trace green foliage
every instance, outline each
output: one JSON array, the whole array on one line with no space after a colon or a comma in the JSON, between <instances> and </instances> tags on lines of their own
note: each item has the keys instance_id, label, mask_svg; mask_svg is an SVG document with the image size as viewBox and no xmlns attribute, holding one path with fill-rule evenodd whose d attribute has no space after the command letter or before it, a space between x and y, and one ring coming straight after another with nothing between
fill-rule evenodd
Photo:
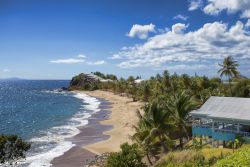
<instances>
[{"instance_id":1,"label":"green foliage","mask_svg":"<svg viewBox=\"0 0 250 167\"><path fill-rule=\"evenodd\" d=\"M245 146L241 148L237 151L231 155L228 156L216 162L215 167L246 167L250 166L250 146L248 145L249 146Z\"/></svg>"},{"instance_id":2,"label":"green foliage","mask_svg":"<svg viewBox=\"0 0 250 167\"><path fill-rule=\"evenodd\" d=\"M72 78L73 88L78 86L83 80L84 84L80 87L84 90L93 90L97 89L108 90L121 95L131 97L135 101L140 100L146 102L143 116L138 111L139 122L135 127L136 133L131 137L137 144L134 151L128 144L122 145L122 151L111 155L108 160L108 167L115 166L125 166L131 163L138 163L137 165L144 165L141 160L142 153L136 152L140 149L147 158L150 164L152 164L150 158L159 155L160 151L167 152L175 149L184 148L184 137L188 141L191 134L191 121L189 115L190 111L201 106L210 96L230 96L234 95L240 97L250 97L250 80L246 78L242 79L238 79L239 73L237 70L238 64L231 56L224 59L223 64L218 64L221 68L218 72L222 78L224 76L228 77L228 83L224 83L221 78L209 78L205 76L190 76L186 74L180 75L175 73L170 75L168 71L164 71L162 75L159 74L141 82L137 82L135 81L141 77L130 76L126 79L120 77L119 81L115 75L107 74L108 75L98 72L92 73L104 79L109 79L113 81L103 83L99 82L97 83L85 82L81 75ZM205 160L204 159L197 151L202 149L202 143L194 140L193 151L197 152L193 154L192 158L187 161L178 162L176 165L174 158L169 157L167 165L169 166L201 166L214 164L219 157L211 157ZM241 146L241 140L237 139L233 144L233 148ZM177 139L179 139L179 145L175 145ZM132 150L131 154L126 150ZM135 162L131 157L135 156Z\"/></svg>"},{"instance_id":3,"label":"green foliage","mask_svg":"<svg viewBox=\"0 0 250 167\"><path fill-rule=\"evenodd\" d=\"M141 100L146 101L144 102L148 102L151 94L152 94L151 91L150 86L148 82L144 82L140 85L141 87L139 90L139 92Z\"/></svg>"},{"instance_id":4,"label":"green foliage","mask_svg":"<svg viewBox=\"0 0 250 167\"><path fill-rule=\"evenodd\" d=\"M226 157L222 152L218 155L214 155L209 157L206 157L202 151L203 150L194 150L190 149L188 150L176 151L168 153L167 155L163 156L159 162L154 166L159 167L209 167L214 165L217 161L222 159Z\"/></svg>"},{"instance_id":5,"label":"green foliage","mask_svg":"<svg viewBox=\"0 0 250 167\"><path fill-rule=\"evenodd\" d=\"M243 138L244 137L238 136L235 137L237 138L233 141L229 141L227 144L227 146L228 148L237 149L241 147L245 141Z\"/></svg>"},{"instance_id":6,"label":"green foliage","mask_svg":"<svg viewBox=\"0 0 250 167\"><path fill-rule=\"evenodd\" d=\"M72 78L72 81L71 79L69 90L76 90L74 89L81 90L94 90L98 89L98 82L97 82L92 79L88 78L85 74L82 73Z\"/></svg>"},{"instance_id":7,"label":"green foliage","mask_svg":"<svg viewBox=\"0 0 250 167\"><path fill-rule=\"evenodd\" d=\"M195 150L200 150L202 147L203 146L201 141L199 141L195 138L193 138L193 145L192 145Z\"/></svg>"},{"instance_id":8,"label":"green foliage","mask_svg":"<svg viewBox=\"0 0 250 167\"><path fill-rule=\"evenodd\" d=\"M78 89L85 90L94 90L99 89L112 91L112 92L126 95L133 98L134 101L140 100L145 102L149 102L161 96L175 96L179 92L185 91L191 96L195 98L197 102L201 105L211 96L229 96L233 95L239 97L250 97L250 83L249 79L243 79L235 78L233 82L231 88L231 78L229 83L223 83L220 78L209 78L205 76L190 76L186 74L180 75L174 74L170 75L168 71L164 71L162 75L158 74L155 76L153 76L149 79L136 84L135 80L141 77L137 77L129 76L127 79L121 78L118 80L116 76L111 74L104 75L103 73L97 72L92 73L104 79L110 79L110 82L90 82L84 78L84 74L80 74L72 79L71 83L70 90ZM221 66L223 68L219 71L223 76L225 75L231 77L237 76L240 74L237 70L237 63L232 58L233 62L228 61L224 62Z\"/></svg>"},{"instance_id":9,"label":"green foliage","mask_svg":"<svg viewBox=\"0 0 250 167\"><path fill-rule=\"evenodd\" d=\"M238 97L250 97L250 80L248 79L243 79L239 80L234 86L233 89L233 94Z\"/></svg>"},{"instance_id":10,"label":"green foliage","mask_svg":"<svg viewBox=\"0 0 250 167\"><path fill-rule=\"evenodd\" d=\"M238 77L240 75L237 69L238 66L237 61L234 60L232 56L229 56L224 59L223 64L219 64L220 68L221 67L218 72L218 74L219 72L221 77L225 76L228 77L229 86L230 88L231 96L233 96L233 94L231 86L231 80L229 80L233 77Z\"/></svg>"},{"instance_id":11,"label":"green foliage","mask_svg":"<svg viewBox=\"0 0 250 167\"><path fill-rule=\"evenodd\" d=\"M136 127L135 125L134 127L136 131L132 137L131 137L133 141L135 141L144 152L147 156L148 161L151 165L152 163L149 156L154 155L152 156L157 155L160 151L161 145L163 149L167 149L167 146L169 146L170 142L167 131L163 126L167 126L167 122L163 121L159 122L159 124L157 124L157 120L159 121L160 119L164 120L164 116L166 118L164 115L163 111L157 107L153 109L153 107L147 106L145 107L145 112L147 112L143 115L142 116L138 110L137 114L139 118L139 121ZM166 131L163 130L165 129Z\"/></svg>"},{"instance_id":12,"label":"green foliage","mask_svg":"<svg viewBox=\"0 0 250 167\"><path fill-rule=\"evenodd\" d=\"M181 151L178 151L172 152L166 155L156 166L157 167L191 167L206 166L204 165L209 163L204 161L206 160L205 159L201 152L200 152L193 150L185 150Z\"/></svg>"},{"instance_id":13,"label":"green foliage","mask_svg":"<svg viewBox=\"0 0 250 167\"><path fill-rule=\"evenodd\" d=\"M117 77L116 76L112 74L108 74L106 75L102 73L97 71L98 72L92 72L93 74L100 77L104 79L117 80Z\"/></svg>"},{"instance_id":14,"label":"green foliage","mask_svg":"<svg viewBox=\"0 0 250 167\"><path fill-rule=\"evenodd\" d=\"M231 78L231 77L235 77L239 76L239 72L237 70L238 65L237 63L232 56L229 56L225 58L223 62L223 64L219 64L219 67L220 65L221 69L219 69L218 74L219 72L221 77L224 76Z\"/></svg>"},{"instance_id":15,"label":"green foliage","mask_svg":"<svg viewBox=\"0 0 250 167\"><path fill-rule=\"evenodd\" d=\"M155 99L149 103L144 107L144 115L142 115L138 111L139 122L135 127L136 133L132 137L133 140L137 142L147 155L151 155L155 155L159 153L161 148L164 153L173 149L174 149L175 138L180 138L180 147L183 148L183 137L189 138L190 134L188 129L189 125L188 120L188 113L195 108L196 105L193 100L187 92L183 91L184 92L179 92L174 96L162 96ZM150 164L149 156L148 156L148 160Z\"/></svg>"},{"instance_id":16,"label":"green foliage","mask_svg":"<svg viewBox=\"0 0 250 167\"><path fill-rule=\"evenodd\" d=\"M118 80L116 76L110 74L106 75L96 71L94 74L105 79L110 79L113 81L102 83L88 83L81 87L84 90L93 90L97 89L108 90L121 95L131 97L135 101L140 100L146 102L144 109L144 115L138 114L140 119L139 123L135 127L136 132L132 137L132 138L147 157L150 164L151 162L150 158L158 155L161 151L166 152L179 148L183 149L185 145L184 141L185 137L188 141L191 134L191 121L189 115L190 111L201 106L210 96L230 96L234 95L240 97L250 97L250 83L249 79L243 79L235 78L239 76L239 72L237 71L238 63L231 57L226 57L222 65L220 63L221 68L218 72L221 74L219 75L228 77L229 84L227 83L223 83L220 78L209 78L205 76L190 76L186 74L180 75L175 74L170 75L168 71L164 71L162 75L158 74L150 78L139 83L135 82L139 77L130 76L126 79L122 78ZM197 160L180 163L181 165L188 166L192 166L200 165L201 162L199 158L199 164ZM120 156L123 152L119 152L110 157L118 161L113 160L112 163L118 163L122 161ZM193 147L198 150L202 147L202 143L196 142L194 141ZM211 159L207 160L206 164L214 163L217 159L215 157L211 157ZM72 82L74 83L74 80L82 80L81 75L73 78ZM233 146L240 146L240 141L236 140ZM175 145L177 139L179 139L179 145ZM234 78L233 83L231 84L232 78Z\"/></svg>"},{"instance_id":17,"label":"green foliage","mask_svg":"<svg viewBox=\"0 0 250 167\"><path fill-rule=\"evenodd\" d=\"M197 104L193 97L189 95L189 92L185 91L180 91L182 92L177 92L169 97L168 99L165 107L171 112L175 121L175 125L177 126L180 131L186 134L187 137L188 135L187 129L188 123L188 113L197 107Z\"/></svg>"},{"instance_id":18,"label":"green foliage","mask_svg":"<svg viewBox=\"0 0 250 167\"><path fill-rule=\"evenodd\" d=\"M121 145L121 151L119 152L113 153L108 157L106 167L146 167L146 165L142 162L143 154L140 150L138 146L138 145L135 144L131 145L127 144L129 143L125 143Z\"/></svg>"},{"instance_id":19,"label":"green foliage","mask_svg":"<svg viewBox=\"0 0 250 167\"><path fill-rule=\"evenodd\" d=\"M31 145L28 143L22 140L22 139L15 135L0 135L0 163L10 162L11 163L16 160L21 158L25 158L25 152L29 150Z\"/></svg>"}]
</instances>

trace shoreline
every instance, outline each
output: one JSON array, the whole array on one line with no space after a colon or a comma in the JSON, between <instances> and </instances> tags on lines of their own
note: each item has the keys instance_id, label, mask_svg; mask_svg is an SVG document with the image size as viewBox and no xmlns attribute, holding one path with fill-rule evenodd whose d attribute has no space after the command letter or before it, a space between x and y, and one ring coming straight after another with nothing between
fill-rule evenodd
<instances>
[{"instance_id":1,"label":"shoreline","mask_svg":"<svg viewBox=\"0 0 250 167\"><path fill-rule=\"evenodd\" d=\"M141 102L133 102L131 98L126 97L117 95L111 92L105 91L98 90L94 91L82 91L82 93L84 93L90 96L98 98L102 98L112 103L110 110L111 110L110 118L106 120L101 121L100 124L105 125L111 125L114 127L110 130L102 132L105 135L111 136L106 140L105 140L92 144L82 147L85 149L89 151L98 155L108 152L116 152L120 150L120 145L126 142L130 143L132 142L129 136L134 134L135 131L133 127L138 122L138 118L136 112L137 108L139 111L143 105L143 103Z\"/></svg>"},{"instance_id":2,"label":"shoreline","mask_svg":"<svg viewBox=\"0 0 250 167\"><path fill-rule=\"evenodd\" d=\"M88 124L83 126L78 127L80 133L79 133L71 138L67 139L74 144L74 146L60 156L55 158L51 161L52 166L55 167L74 167L83 166L87 164L92 160L94 160L96 154L93 153L83 148L86 145L100 141L105 140L109 138L109 136L105 135L103 135L103 132L112 128L111 126L104 126L99 123L99 122L103 120L108 119L110 112L111 103L110 103L104 99L96 98L100 103L98 108L98 112L92 114L88 119ZM75 92L78 93L80 92Z\"/></svg>"},{"instance_id":3,"label":"shoreline","mask_svg":"<svg viewBox=\"0 0 250 167\"><path fill-rule=\"evenodd\" d=\"M136 114L136 110L141 108L144 104L140 102L132 102L132 99L114 94L112 92L97 90L95 91L73 91L76 93L82 93L92 97L96 97L101 103L99 108L102 110L98 112L90 117L88 126L79 127L80 133L72 138L72 142L77 145L68 150L63 155L53 159L51 163L53 167L65 167L70 165L71 167L84 166L88 162L92 161L98 155L100 155L106 152L115 152L120 150L120 145L126 142L131 143L129 136L134 133L133 125L137 123L138 119ZM102 105L102 104L106 102L106 105Z\"/></svg>"}]
</instances>

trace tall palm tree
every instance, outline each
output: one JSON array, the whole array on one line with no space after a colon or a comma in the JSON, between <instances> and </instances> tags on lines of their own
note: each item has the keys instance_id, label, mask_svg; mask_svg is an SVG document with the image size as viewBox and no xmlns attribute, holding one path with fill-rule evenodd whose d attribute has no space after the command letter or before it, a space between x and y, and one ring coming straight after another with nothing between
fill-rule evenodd
<instances>
[{"instance_id":1,"label":"tall palm tree","mask_svg":"<svg viewBox=\"0 0 250 167\"><path fill-rule=\"evenodd\" d=\"M140 134L136 133L133 137L138 137L139 134L141 138L140 140L143 145L149 147L154 146L158 143L162 146L163 150L163 152L167 152L172 144L172 141L169 136L169 132L175 127L172 123L170 118L171 114L166 110L160 106L160 104L156 102L153 102L145 106L144 110L145 114L141 117L136 131L141 133ZM151 150L153 149L151 148L147 148Z\"/></svg>"},{"instance_id":2,"label":"tall palm tree","mask_svg":"<svg viewBox=\"0 0 250 167\"><path fill-rule=\"evenodd\" d=\"M145 120L141 114L139 110L137 110L137 115L140 121L138 122L137 126L134 126L135 132L131 137L132 140L134 141L141 147L145 154L147 158L150 165L154 165L153 164L150 158L150 155L157 155L159 152L159 145L153 141L149 142L145 142L145 140L150 134L151 129L149 128L151 127L147 126L147 121L145 121Z\"/></svg>"},{"instance_id":3,"label":"tall palm tree","mask_svg":"<svg viewBox=\"0 0 250 167\"><path fill-rule=\"evenodd\" d=\"M179 131L180 135L180 147L183 148L183 135L184 133L188 140L189 138L189 136L187 128L189 124L188 118L189 116L189 112L193 110L197 105L197 104L193 98L191 97L187 91L183 91L177 93L171 97L169 99L167 105L168 109L173 115L174 121L175 119L175 124L177 127Z\"/></svg>"},{"instance_id":4,"label":"tall palm tree","mask_svg":"<svg viewBox=\"0 0 250 167\"><path fill-rule=\"evenodd\" d=\"M238 65L237 63L232 56L227 56L229 57L224 58L223 64L219 64L220 68L221 67L218 71L219 74L220 72L220 77L226 76L228 78L229 86L231 94L232 97L233 95L232 96L231 80L229 80L233 77L237 77L239 76L239 72L237 70Z\"/></svg>"}]
</instances>

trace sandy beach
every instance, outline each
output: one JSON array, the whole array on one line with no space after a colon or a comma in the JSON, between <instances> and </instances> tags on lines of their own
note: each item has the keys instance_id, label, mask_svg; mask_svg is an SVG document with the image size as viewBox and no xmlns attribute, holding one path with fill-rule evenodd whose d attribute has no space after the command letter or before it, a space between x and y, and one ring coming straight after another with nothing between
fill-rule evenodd
<instances>
[{"instance_id":1,"label":"sandy beach","mask_svg":"<svg viewBox=\"0 0 250 167\"><path fill-rule=\"evenodd\" d=\"M133 126L137 123L138 119L136 114L136 110L141 108L144 104L140 102L133 102L131 98L120 96L115 94L111 92L97 90L95 91L88 91L82 92L92 96L102 98L112 103L110 110L111 110L110 118L107 120L101 121L101 124L107 125L111 125L114 127L110 130L104 132L105 135L109 135L110 136L108 140L101 141L90 145L85 146L84 148L89 151L96 154L101 154L107 152L112 152L119 151L120 147L121 144L125 142L131 143L130 137L128 136L133 134L134 132Z\"/></svg>"},{"instance_id":2,"label":"sandy beach","mask_svg":"<svg viewBox=\"0 0 250 167\"><path fill-rule=\"evenodd\" d=\"M120 145L126 142L131 143L130 137L128 137L134 133L133 125L137 123L138 119L136 114L136 110L141 108L144 104L140 102L133 102L130 98L117 95L111 92L97 90L95 91L77 91L77 93L82 93L98 98L102 102L100 106L101 111L93 115L89 120L89 124L85 126L79 128L81 133L72 138L71 140L76 146L66 152L61 156L56 158L52 161L53 167L69 167L67 166L76 167L86 165L87 163L95 158L95 155L99 155L106 152L115 152L120 150Z\"/></svg>"}]
</instances>

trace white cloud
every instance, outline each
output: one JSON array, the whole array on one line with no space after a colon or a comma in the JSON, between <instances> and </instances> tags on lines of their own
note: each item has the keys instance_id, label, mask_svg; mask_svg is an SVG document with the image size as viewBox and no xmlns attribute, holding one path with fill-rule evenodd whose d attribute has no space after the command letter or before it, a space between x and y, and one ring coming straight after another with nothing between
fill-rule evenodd
<instances>
[{"instance_id":1,"label":"white cloud","mask_svg":"<svg viewBox=\"0 0 250 167\"><path fill-rule=\"evenodd\" d=\"M81 58L86 58L86 55L82 54L80 54L76 57Z\"/></svg>"},{"instance_id":2,"label":"white cloud","mask_svg":"<svg viewBox=\"0 0 250 167\"><path fill-rule=\"evenodd\" d=\"M102 60L98 61L92 62L87 62L88 65L101 65L106 64L106 61Z\"/></svg>"},{"instance_id":3,"label":"white cloud","mask_svg":"<svg viewBox=\"0 0 250 167\"><path fill-rule=\"evenodd\" d=\"M245 9L242 13L241 17L244 18L250 18L250 9L246 10Z\"/></svg>"},{"instance_id":4,"label":"white cloud","mask_svg":"<svg viewBox=\"0 0 250 167\"><path fill-rule=\"evenodd\" d=\"M216 22L204 24L203 26L195 31L184 32L187 26L187 25L179 23L172 26L172 30L162 34L158 34L148 39L145 43L123 48L119 52L114 54L113 58L120 59L119 67L124 68L146 67L157 68L167 67L171 64L175 68L184 68L186 64L201 68L206 66L214 69L214 63L221 61L225 57L229 55L234 56L238 60L245 63L249 66L250 64L250 32L248 32L242 22L238 21L236 24L230 27L226 24L222 22ZM183 65L175 66L177 64L185 64Z\"/></svg>"},{"instance_id":5,"label":"white cloud","mask_svg":"<svg viewBox=\"0 0 250 167\"><path fill-rule=\"evenodd\" d=\"M189 26L181 23L176 23L178 24L174 24L172 27L172 32L176 34L180 34L184 32L184 30Z\"/></svg>"},{"instance_id":6,"label":"white cloud","mask_svg":"<svg viewBox=\"0 0 250 167\"><path fill-rule=\"evenodd\" d=\"M86 61L83 59L69 58L70 59L65 59L51 60L50 63L61 64L73 64L82 63Z\"/></svg>"},{"instance_id":7,"label":"white cloud","mask_svg":"<svg viewBox=\"0 0 250 167\"><path fill-rule=\"evenodd\" d=\"M197 70L204 69L208 69L209 67L203 64L196 64L192 65L182 64L177 64L179 65L167 66L163 68L166 69L173 71L184 70Z\"/></svg>"},{"instance_id":8,"label":"white cloud","mask_svg":"<svg viewBox=\"0 0 250 167\"><path fill-rule=\"evenodd\" d=\"M179 14L175 16L174 15L173 19L179 19L185 21L188 19L188 16L183 15Z\"/></svg>"},{"instance_id":9,"label":"white cloud","mask_svg":"<svg viewBox=\"0 0 250 167\"><path fill-rule=\"evenodd\" d=\"M250 19L248 19L245 25L245 27L250 27Z\"/></svg>"},{"instance_id":10,"label":"white cloud","mask_svg":"<svg viewBox=\"0 0 250 167\"><path fill-rule=\"evenodd\" d=\"M241 13L241 17L246 18L250 18L250 0L208 0L204 8L203 9L204 13L211 15L217 15L221 12L225 10L228 14L233 13L239 12Z\"/></svg>"},{"instance_id":11,"label":"white cloud","mask_svg":"<svg viewBox=\"0 0 250 167\"><path fill-rule=\"evenodd\" d=\"M9 69L3 69L3 72L7 72L5 73L12 71Z\"/></svg>"},{"instance_id":12,"label":"white cloud","mask_svg":"<svg viewBox=\"0 0 250 167\"><path fill-rule=\"evenodd\" d=\"M198 9L202 7L203 1L201 0L191 0L189 6L188 10L191 11Z\"/></svg>"},{"instance_id":13,"label":"white cloud","mask_svg":"<svg viewBox=\"0 0 250 167\"><path fill-rule=\"evenodd\" d=\"M103 60L95 61L86 61L87 57L86 55L80 54L77 56L76 57L78 58L75 58L61 59L48 61L51 63L58 64L73 64L84 63L88 65L101 65L107 63Z\"/></svg>"},{"instance_id":14,"label":"white cloud","mask_svg":"<svg viewBox=\"0 0 250 167\"><path fill-rule=\"evenodd\" d=\"M139 25L137 24L133 25L130 31L127 35L127 36L132 37L132 38L137 37L141 39L146 39L148 36L149 32L155 32L155 25L153 25L152 23L148 25Z\"/></svg>"}]
</instances>

